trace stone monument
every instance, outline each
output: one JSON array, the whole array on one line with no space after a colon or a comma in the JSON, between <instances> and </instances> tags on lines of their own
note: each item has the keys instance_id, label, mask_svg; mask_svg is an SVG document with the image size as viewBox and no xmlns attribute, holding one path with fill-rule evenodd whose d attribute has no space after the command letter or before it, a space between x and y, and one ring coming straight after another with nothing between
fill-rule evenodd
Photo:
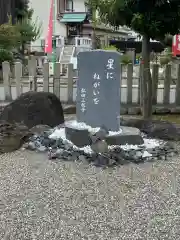
<instances>
[{"instance_id":1,"label":"stone monument","mask_svg":"<svg viewBox=\"0 0 180 240\"><path fill-rule=\"evenodd\" d=\"M99 127L103 124L108 130L115 131L119 131L120 124L119 120L120 106L120 66L120 53L113 51L93 50L95 51L81 52L79 53L77 58L78 62L78 72L76 109L77 115L77 121L84 122L89 125L93 127Z\"/></svg>"},{"instance_id":2,"label":"stone monument","mask_svg":"<svg viewBox=\"0 0 180 240\"><path fill-rule=\"evenodd\" d=\"M73 125L73 122L67 122L65 127L67 139L74 143L76 146L81 147L88 145L93 145L94 143L92 139L96 139L95 143L98 141L105 141L109 145L137 144L138 145L143 143L143 140L138 129L125 127L120 127L120 105L121 67L121 55L115 51L93 50L94 51L80 52L77 57L78 63L78 70L77 91L76 106L77 122L84 123L92 128L107 129L107 134L104 135L103 139L99 139L98 134L92 136L88 129L79 129ZM105 143L103 147L105 148Z\"/></svg>"}]
</instances>

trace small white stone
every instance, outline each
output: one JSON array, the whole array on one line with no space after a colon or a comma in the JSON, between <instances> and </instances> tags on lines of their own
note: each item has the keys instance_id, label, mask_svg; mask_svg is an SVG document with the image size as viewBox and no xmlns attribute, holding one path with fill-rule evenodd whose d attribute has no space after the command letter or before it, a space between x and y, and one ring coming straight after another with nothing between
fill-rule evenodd
<instances>
[{"instance_id":1,"label":"small white stone","mask_svg":"<svg viewBox=\"0 0 180 240\"><path fill-rule=\"evenodd\" d=\"M165 160L167 158L165 156L161 156L160 159Z\"/></svg>"},{"instance_id":2,"label":"small white stone","mask_svg":"<svg viewBox=\"0 0 180 240\"><path fill-rule=\"evenodd\" d=\"M143 158L150 157L153 155L149 153L150 152L144 151L142 156Z\"/></svg>"},{"instance_id":3,"label":"small white stone","mask_svg":"<svg viewBox=\"0 0 180 240\"><path fill-rule=\"evenodd\" d=\"M42 152L46 151L46 147L42 146L41 146L36 149L41 152Z\"/></svg>"},{"instance_id":4,"label":"small white stone","mask_svg":"<svg viewBox=\"0 0 180 240\"><path fill-rule=\"evenodd\" d=\"M168 153L168 157L173 157L175 155L174 152L170 152L172 153Z\"/></svg>"},{"instance_id":5,"label":"small white stone","mask_svg":"<svg viewBox=\"0 0 180 240\"><path fill-rule=\"evenodd\" d=\"M138 158L142 157L142 152L141 151L137 151L135 154L137 158Z\"/></svg>"},{"instance_id":6,"label":"small white stone","mask_svg":"<svg viewBox=\"0 0 180 240\"><path fill-rule=\"evenodd\" d=\"M142 148L142 147L148 150L149 149L153 149L159 147L162 141L160 141L156 139L151 139L143 138L144 142L144 144L140 145L128 145L128 144L119 146L125 151L132 150L136 150L139 152L141 152L140 148ZM76 146L74 146L74 144L68 140L66 138L65 128L61 128L59 129L55 128L53 133L49 136L49 138L54 139L58 139L60 138L64 140L64 144L68 143L75 147L78 151L78 149L82 150L87 153L92 153L92 148L91 150L90 146L86 146L83 148L79 148ZM71 121L67 121L69 122L65 123L66 126L72 126L73 128L80 129L86 129L90 132L92 133L96 133L101 128L93 128L82 122L80 122L80 123L75 120ZM143 154L137 153L140 155L136 157L143 157L143 158L147 157L152 156L149 152L148 154L146 150ZM110 132L110 135L113 135L119 133L117 132ZM109 150L110 149L117 146L108 146Z\"/></svg>"}]
</instances>

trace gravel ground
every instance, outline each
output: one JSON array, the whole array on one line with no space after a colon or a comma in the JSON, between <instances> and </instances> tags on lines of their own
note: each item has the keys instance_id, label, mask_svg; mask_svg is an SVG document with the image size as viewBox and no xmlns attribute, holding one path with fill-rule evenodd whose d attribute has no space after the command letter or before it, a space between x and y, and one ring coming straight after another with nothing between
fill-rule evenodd
<instances>
[{"instance_id":1,"label":"gravel ground","mask_svg":"<svg viewBox=\"0 0 180 240\"><path fill-rule=\"evenodd\" d=\"M17 152L0 156L0 239L5 240L50 240L61 239L84 240L82 239L99 240L125 240L165 240L180 239L180 189L179 185L180 179L180 168L179 159L175 158L167 162L148 163L139 165L135 165L131 164L107 169L102 169L91 166L81 162L77 163L69 162L55 162L49 161L45 155L26 151L17 151Z\"/></svg>"}]
</instances>

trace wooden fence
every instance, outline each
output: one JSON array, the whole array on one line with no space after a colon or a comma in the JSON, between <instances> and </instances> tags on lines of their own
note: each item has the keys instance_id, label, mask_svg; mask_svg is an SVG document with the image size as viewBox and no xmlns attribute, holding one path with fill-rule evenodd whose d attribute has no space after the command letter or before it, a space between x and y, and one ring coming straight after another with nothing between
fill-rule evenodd
<instances>
[{"instance_id":1,"label":"wooden fence","mask_svg":"<svg viewBox=\"0 0 180 240\"><path fill-rule=\"evenodd\" d=\"M35 62L30 60L28 66L29 76L23 76L23 71L21 62L16 62L14 66L13 75L10 69L10 65L7 61L2 64L3 74L3 81L0 85L0 101L11 101L15 99L23 93L29 91L38 91L53 92L57 97L61 99L62 102L72 103L75 101L74 92L74 88L76 88L76 80L78 79L73 77L73 64L68 64L67 69L67 76L61 76L61 64L55 63L54 77L50 75L49 64L45 63L43 67L43 76L39 76L37 75Z\"/></svg>"},{"instance_id":2,"label":"wooden fence","mask_svg":"<svg viewBox=\"0 0 180 240\"><path fill-rule=\"evenodd\" d=\"M55 63L55 67L54 76L50 76L49 71L49 64L45 63L43 67L43 76L37 76L36 69L36 62L31 58L28 65L29 73L29 77L24 77L22 73L22 65L20 62L16 62L14 66L14 75L13 77L10 69L10 65L7 61L3 63L3 81L0 85L0 101L12 101L22 94L20 93L26 92L30 90L37 91L53 92L62 102L71 104L75 102L76 98L76 81L78 81L77 77L73 77L73 65L68 63L67 76L61 76L61 63ZM175 106L180 108L180 65L178 65L177 70L177 78L172 82L172 78L171 73L172 69L170 64L165 66L165 76L161 85L158 83L159 77L159 67L157 63L152 65L153 101L153 106L170 107L174 109L174 105ZM134 66L131 64L127 64L127 72L126 77L121 78L121 102L122 106L126 106L130 107L135 106L140 106L141 100L141 86L140 75L134 79L133 74L133 70ZM136 83L133 81L136 80Z\"/></svg>"}]
</instances>

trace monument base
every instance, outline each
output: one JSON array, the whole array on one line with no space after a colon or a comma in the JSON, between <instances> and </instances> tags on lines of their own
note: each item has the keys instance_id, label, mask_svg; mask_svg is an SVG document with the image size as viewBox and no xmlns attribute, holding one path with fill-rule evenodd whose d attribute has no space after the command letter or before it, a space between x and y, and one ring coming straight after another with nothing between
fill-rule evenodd
<instances>
[{"instance_id":1,"label":"monument base","mask_svg":"<svg viewBox=\"0 0 180 240\"><path fill-rule=\"evenodd\" d=\"M112 146L113 145L127 145L125 144L132 145L140 145L144 143L144 141L142 137L139 129L131 127L127 127L123 126L119 129L122 130L116 133L115 131L113 134L111 134L107 135L105 139L108 145ZM91 145L91 139L90 137L91 129L85 128L78 128L69 122L66 123L65 130L66 138L70 141L75 145L80 148L89 145Z\"/></svg>"}]
</instances>

